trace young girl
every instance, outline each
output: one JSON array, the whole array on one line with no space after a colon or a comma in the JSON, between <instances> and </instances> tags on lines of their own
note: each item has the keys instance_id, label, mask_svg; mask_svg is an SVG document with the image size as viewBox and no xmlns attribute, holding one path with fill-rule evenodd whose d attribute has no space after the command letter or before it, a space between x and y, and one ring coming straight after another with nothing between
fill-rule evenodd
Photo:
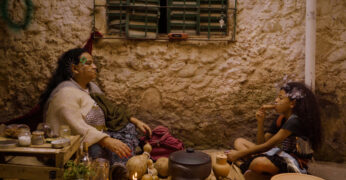
<instances>
[{"instance_id":1,"label":"young girl","mask_svg":"<svg viewBox=\"0 0 346 180\"><path fill-rule=\"evenodd\" d=\"M235 149L227 153L228 160L234 162L245 157L249 157L240 167L243 172L250 170L258 174L266 174L273 175L278 173L289 172L307 173L306 170L307 166L304 160L311 158L313 153L312 149L315 150L321 145L321 123L319 110L315 96L303 83L292 82L286 84L281 88L273 106L263 105L256 113L256 117L258 124L257 145L245 139L241 138L236 139L234 145ZM265 116L265 111L273 107L280 115L278 119L274 121L268 131L264 133L263 127Z\"/></svg>"}]
</instances>

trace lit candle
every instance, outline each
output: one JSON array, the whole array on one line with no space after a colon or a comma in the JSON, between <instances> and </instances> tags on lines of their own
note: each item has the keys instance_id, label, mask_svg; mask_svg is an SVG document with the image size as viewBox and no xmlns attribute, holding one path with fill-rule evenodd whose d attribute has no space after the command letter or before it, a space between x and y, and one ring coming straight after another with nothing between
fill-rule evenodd
<instances>
[{"instance_id":1,"label":"lit candle","mask_svg":"<svg viewBox=\"0 0 346 180\"><path fill-rule=\"evenodd\" d=\"M137 172L134 172L136 173L132 176L132 180L137 180Z\"/></svg>"}]
</instances>

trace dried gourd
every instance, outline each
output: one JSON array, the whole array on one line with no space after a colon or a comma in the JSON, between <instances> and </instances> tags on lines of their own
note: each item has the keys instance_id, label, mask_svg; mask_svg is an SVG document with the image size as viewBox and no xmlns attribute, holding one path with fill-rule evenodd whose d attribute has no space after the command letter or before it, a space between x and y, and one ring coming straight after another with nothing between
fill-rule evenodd
<instances>
[{"instance_id":1,"label":"dried gourd","mask_svg":"<svg viewBox=\"0 0 346 180\"><path fill-rule=\"evenodd\" d=\"M152 175L153 176L159 175L158 174L157 170L154 168L153 161L150 159L149 158L147 162L148 170L148 174Z\"/></svg>"},{"instance_id":2,"label":"dried gourd","mask_svg":"<svg viewBox=\"0 0 346 180\"><path fill-rule=\"evenodd\" d=\"M158 159L157 160L154 165L155 168L160 176L164 177L168 176L168 165L169 159L166 157L162 157Z\"/></svg>"},{"instance_id":3,"label":"dried gourd","mask_svg":"<svg viewBox=\"0 0 346 180\"><path fill-rule=\"evenodd\" d=\"M147 174L143 175L145 176L142 176L141 180L153 180L153 177L151 175Z\"/></svg>"},{"instance_id":4,"label":"dried gourd","mask_svg":"<svg viewBox=\"0 0 346 180\"><path fill-rule=\"evenodd\" d=\"M136 172L137 174L137 178L140 179L141 179L143 175L147 173L147 162L150 157L151 147L149 143L150 149L147 148L143 153L144 154L134 156L129 159L126 164L126 167L129 173L129 177L133 177Z\"/></svg>"}]
</instances>

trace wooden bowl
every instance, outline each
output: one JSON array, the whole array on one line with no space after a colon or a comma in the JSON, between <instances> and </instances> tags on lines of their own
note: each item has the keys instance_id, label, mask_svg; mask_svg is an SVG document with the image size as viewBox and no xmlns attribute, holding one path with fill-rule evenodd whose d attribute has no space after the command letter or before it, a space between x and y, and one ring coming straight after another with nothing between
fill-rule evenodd
<instances>
[{"instance_id":1,"label":"wooden bowl","mask_svg":"<svg viewBox=\"0 0 346 180\"><path fill-rule=\"evenodd\" d=\"M279 174L272 177L271 180L325 180L319 177L314 176L305 174L291 173L282 173L284 174Z\"/></svg>"}]
</instances>

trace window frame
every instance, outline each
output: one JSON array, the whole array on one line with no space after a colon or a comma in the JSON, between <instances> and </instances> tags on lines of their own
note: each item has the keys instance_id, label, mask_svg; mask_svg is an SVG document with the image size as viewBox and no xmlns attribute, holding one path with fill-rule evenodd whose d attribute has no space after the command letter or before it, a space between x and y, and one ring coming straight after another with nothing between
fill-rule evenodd
<instances>
[{"instance_id":1,"label":"window frame","mask_svg":"<svg viewBox=\"0 0 346 180\"><path fill-rule=\"evenodd\" d=\"M221 36L208 34L207 36L198 34L194 35L189 35L187 40L208 41L224 41L235 42L236 32L236 28L237 22L236 24L237 8L237 0L232 0L228 0L226 10L226 15L227 20L225 23L227 27L226 29L225 35ZM142 37L129 37L128 33L128 29L125 30L127 34L121 34L121 29L119 35L112 35L108 33L108 21L107 23L108 3L107 5L108 0L94 0L93 19L92 26L93 24L93 30L98 29L96 25L97 24L96 17L97 12L96 11L97 8L105 8L105 13L103 16L106 25L104 25L103 39L119 39L142 40L169 40L168 35L169 29L167 25L167 33L158 33L159 25L159 19L157 20L156 29L156 35L154 38ZM169 6L167 1L167 6L160 6L160 4L156 7L159 13L161 8L167 8L167 11L177 7ZM133 5L124 5L118 7L122 8L133 8ZM201 6L199 4L198 7L194 7L200 12ZM233 1L234 3L234 7L230 7L230 3ZM168 16L166 18L167 24L168 24L170 20ZM126 18L128 18L129 14L128 12L125 12ZM97 4L103 1L105 4ZM214 1L212 0L200 0L203 1ZM141 6L147 10L148 7ZM201 12L197 15L201 17ZM125 24L126 28L130 25ZM127 2L131 0L125 0ZM101 38L99 37L93 37L96 38ZM179 1L185 1L181 0ZM121 17L120 20L121 23ZM101 16L103 15L98 15ZM209 17L210 19L210 14Z\"/></svg>"}]
</instances>

